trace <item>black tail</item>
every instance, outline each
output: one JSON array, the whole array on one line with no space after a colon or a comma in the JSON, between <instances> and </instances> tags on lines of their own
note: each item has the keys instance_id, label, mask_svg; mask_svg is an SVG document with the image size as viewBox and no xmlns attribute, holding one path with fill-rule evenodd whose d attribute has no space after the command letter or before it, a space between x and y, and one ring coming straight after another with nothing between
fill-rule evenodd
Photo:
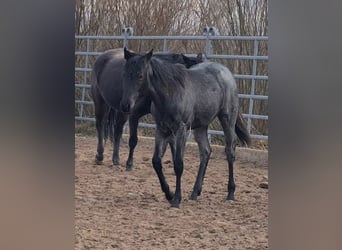
<instances>
[{"instance_id":1,"label":"black tail","mask_svg":"<svg viewBox=\"0 0 342 250\"><path fill-rule=\"evenodd\" d=\"M108 137L113 144L114 140L114 131L115 115L116 111L111 108L109 108L109 110L106 115L107 116L105 120L104 131L104 138L106 142L108 139Z\"/></svg>"},{"instance_id":2,"label":"black tail","mask_svg":"<svg viewBox=\"0 0 342 250\"><path fill-rule=\"evenodd\" d=\"M251 138L249 133L245 125L241 116L240 112L239 112L235 126L235 131L240 141L245 145L250 146L251 142Z\"/></svg>"}]
</instances>

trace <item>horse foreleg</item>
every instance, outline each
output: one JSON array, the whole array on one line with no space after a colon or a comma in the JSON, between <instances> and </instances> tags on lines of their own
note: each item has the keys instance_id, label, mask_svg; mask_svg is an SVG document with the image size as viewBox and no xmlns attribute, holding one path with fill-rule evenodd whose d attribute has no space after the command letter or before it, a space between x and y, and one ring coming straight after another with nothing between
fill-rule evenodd
<instances>
[{"instance_id":1,"label":"horse foreleg","mask_svg":"<svg viewBox=\"0 0 342 250\"><path fill-rule=\"evenodd\" d=\"M167 183L164 175L162 169L162 157L164 154L166 149L167 143L167 139L163 137L158 130L156 130L155 143L155 147L154 154L152 160L153 167L158 176L162 191L166 194L165 195L166 199L171 202L174 196L174 194L170 191L168 183Z\"/></svg>"},{"instance_id":2,"label":"horse foreleg","mask_svg":"<svg viewBox=\"0 0 342 250\"><path fill-rule=\"evenodd\" d=\"M138 141L137 131L138 129L138 123L140 118L150 112L150 102L149 102L144 99L136 103L133 113L130 115L129 120L129 127L130 131L129 142L129 155L126 164L126 170L131 170L133 166L133 159L134 151Z\"/></svg>"},{"instance_id":3,"label":"horse foreleg","mask_svg":"<svg viewBox=\"0 0 342 250\"><path fill-rule=\"evenodd\" d=\"M184 124L178 131L176 135L176 143L175 156L173 156L174 164L174 169L176 176L176 188L175 195L171 203L171 206L174 207L178 208L182 198L181 189L181 179L184 167L183 162L185 148L186 138L186 128Z\"/></svg>"},{"instance_id":4,"label":"horse foreleg","mask_svg":"<svg viewBox=\"0 0 342 250\"><path fill-rule=\"evenodd\" d=\"M202 186L206 170L211 153L211 149L210 144L208 139L207 128L208 127L203 127L205 128L199 128L195 130L194 131L195 139L197 143L199 148L200 158L200 164L195 184L194 183L193 191L190 197L191 200L197 200L197 196L201 195Z\"/></svg>"},{"instance_id":5,"label":"horse foreleg","mask_svg":"<svg viewBox=\"0 0 342 250\"><path fill-rule=\"evenodd\" d=\"M126 164L126 169L128 170L132 169L133 165L133 158L134 150L137 145L138 141L138 131L139 119L150 112L151 101L149 99L145 98L140 98L142 99L138 99L134 106L132 113L129 117L129 153Z\"/></svg>"},{"instance_id":6,"label":"horse foreleg","mask_svg":"<svg viewBox=\"0 0 342 250\"><path fill-rule=\"evenodd\" d=\"M125 124L129 116L121 112L117 111L116 116L114 127L114 143L113 147L114 147L112 159L113 165L120 165L120 160L119 153L120 143L123 131L124 124Z\"/></svg>"},{"instance_id":7,"label":"horse foreleg","mask_svg":"<svg viewBox=\"0 0 342 250\"><path fill-rule=\"evenodd\" d=\"M131 170L133 166L133 158L134 150L137 144L138 140L137 132L138 126L138 118L130 116L129 121L130 136L129 137L129 155L126 164L126 170Z\"/></svg>"}]
</instances>

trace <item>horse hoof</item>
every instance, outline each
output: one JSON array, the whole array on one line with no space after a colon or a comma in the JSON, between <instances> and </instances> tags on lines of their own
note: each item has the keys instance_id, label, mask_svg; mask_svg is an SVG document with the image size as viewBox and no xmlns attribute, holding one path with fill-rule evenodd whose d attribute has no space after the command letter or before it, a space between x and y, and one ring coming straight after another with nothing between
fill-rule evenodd
<instances>
[{"instance_id":1,"label":"horse hoof","mask_svg":"<svg viewBox=\"0 0 342 250\"><path fill-rule=\"evenodd\" d=\"M114 161L113 164L113 166L120 166L120 163L116 161Z\"/></svg>"},{"instance_id":2,"label":"horse hoof","mask_svg":"<svg viewBox=\"0 0 342 250\"><path fill-rule=\"evenodd\" d=\"M172 204L172 201L174 197L174 193L173 192L169 192L169 193L165 195L167 200L171 203L169 204Z\"/></svg>"},{"instance_id":3,"label":"horse hoof","mask_svg":"<svg viewBox=\"0 0 342 250\"><path fill-rule=\"evenodd\" d=\"M172 203L171 206L171 208L178 208L179 210L179 204L176 204Z\"/></svg>"},{"instance_id":4,"label":"horse hoof","mask_svg":"<svg viewBox=\"0 0 342 250\"><path fill-rule=\"evenodd\" d=\"M197 195L193 194L191 194L191 196L189 198L190 200L197 201Z\"/></svg>"},{"instance_id":5,"label":"horse hoof","mask_svg":"<svg viewBox=\"0 0 342 250\"><path fill-rule=\"evenodd\" d=\"M133 167L133 162L128 160L127 159L126 165L126 169L127 171L131 171Z\"/></svg>"},{"instance_id":6,"label":"horse hoof","mask_svg":"<svg viewBox=\"0 0 342 250\"><path fill-rule=\"evenodd\" d=\"M235 200L233 195L229 196L227 196L226 201L229 202L234 202L234 200Z\"/></svg>"},{"instance_id":7,"label":"horse hoof","mask_svg":"<svg viewBox=\"0 0 342 250\"><path fill-rule=\"evenodd\" d=\"M232 195L228 195L226 200L229 201L234 201L235 200L234 195L235 194L230 194Z\"/></svg>"},{"instance_id":8,"label":"horse hoof","mask_svg":"<svg viewBox=\"0 0 342 250\"><path fill-rule=\"evenodd\" d=\"M97 154L96 153L95 160L96 164L101 165L103 164L103 156L104 155L100 156Z\"/></svg>"},{"instance_id":9,"label":"horse hoof","mask_svg":"<svg viewBox=\"0 0 342 250\"><path fill-rule=\"evenodd\" d=\"M97 160L99 159L95 158L95 163L98 165L103 165L103 161L101 160Z\"/></svg>"},{"instance_id":10,"label":"horse hoof","mask_svg":"<svg viewBox=\"0 0 342 250\"><path fill-rule=\"evenodd\" d=\"M131 171L133 168L133 164L126 163L126 171Z\"/></svg>"}]
</instances>

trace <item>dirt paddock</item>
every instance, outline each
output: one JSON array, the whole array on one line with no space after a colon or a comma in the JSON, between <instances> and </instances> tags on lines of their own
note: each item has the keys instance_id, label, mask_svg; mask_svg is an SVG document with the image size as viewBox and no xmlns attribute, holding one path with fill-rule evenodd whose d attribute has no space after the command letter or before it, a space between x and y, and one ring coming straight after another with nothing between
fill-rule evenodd
<instances>
[{"instance_id":1,"label":"dirt paddock","mask_svg":"<svg viewBox=\"0 0 342 250\"><path fill-rule=\"evenodd\" d=\"M111 167L112 146L106 143L103 165L96 165L94 160L97 142L96 138L76 135L75 140L75 249L83 250L90 249L228 249L236 250L241 249L268 249L268 189L260 187L260 184L267 184L267 152L250 151L241 149L237 150L235 166L235 180L236 184L235 201L231 203L226 202L228 173L223 147L212 146L213 151L209 162L201 194L196 202L188 200L193 187L197 173L199 161L197 145L188 144L186 148L182 181L182 191L183 199L179 209L171 208L160 188L160 184L152 166L151 160L153 152L153 140L145 138L140 138L135 152L133 171L126 172L124 166L128 153L127 137L123 138L120 150L121 167ZM169 149L163 159L164 172L171 189L174 190L175 180Z\"/></svg>"}]
</instances>

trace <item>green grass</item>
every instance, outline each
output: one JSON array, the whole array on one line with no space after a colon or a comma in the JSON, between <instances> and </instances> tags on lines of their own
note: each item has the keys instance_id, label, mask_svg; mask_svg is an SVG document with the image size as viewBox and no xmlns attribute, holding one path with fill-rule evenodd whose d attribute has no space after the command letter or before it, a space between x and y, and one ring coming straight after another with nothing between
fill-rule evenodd
<instances>
[{"instance_id":1,"label":"green grass","mask_svg":"<svg viewBox=\"0 0 342 250\"><path fill-rule=\"evenodd\" d=\"M91 136L96 136L96 132L95 123L91 122L76 122L75 125L75 134L79 134Z\"/></svg>"}]
</instances>

